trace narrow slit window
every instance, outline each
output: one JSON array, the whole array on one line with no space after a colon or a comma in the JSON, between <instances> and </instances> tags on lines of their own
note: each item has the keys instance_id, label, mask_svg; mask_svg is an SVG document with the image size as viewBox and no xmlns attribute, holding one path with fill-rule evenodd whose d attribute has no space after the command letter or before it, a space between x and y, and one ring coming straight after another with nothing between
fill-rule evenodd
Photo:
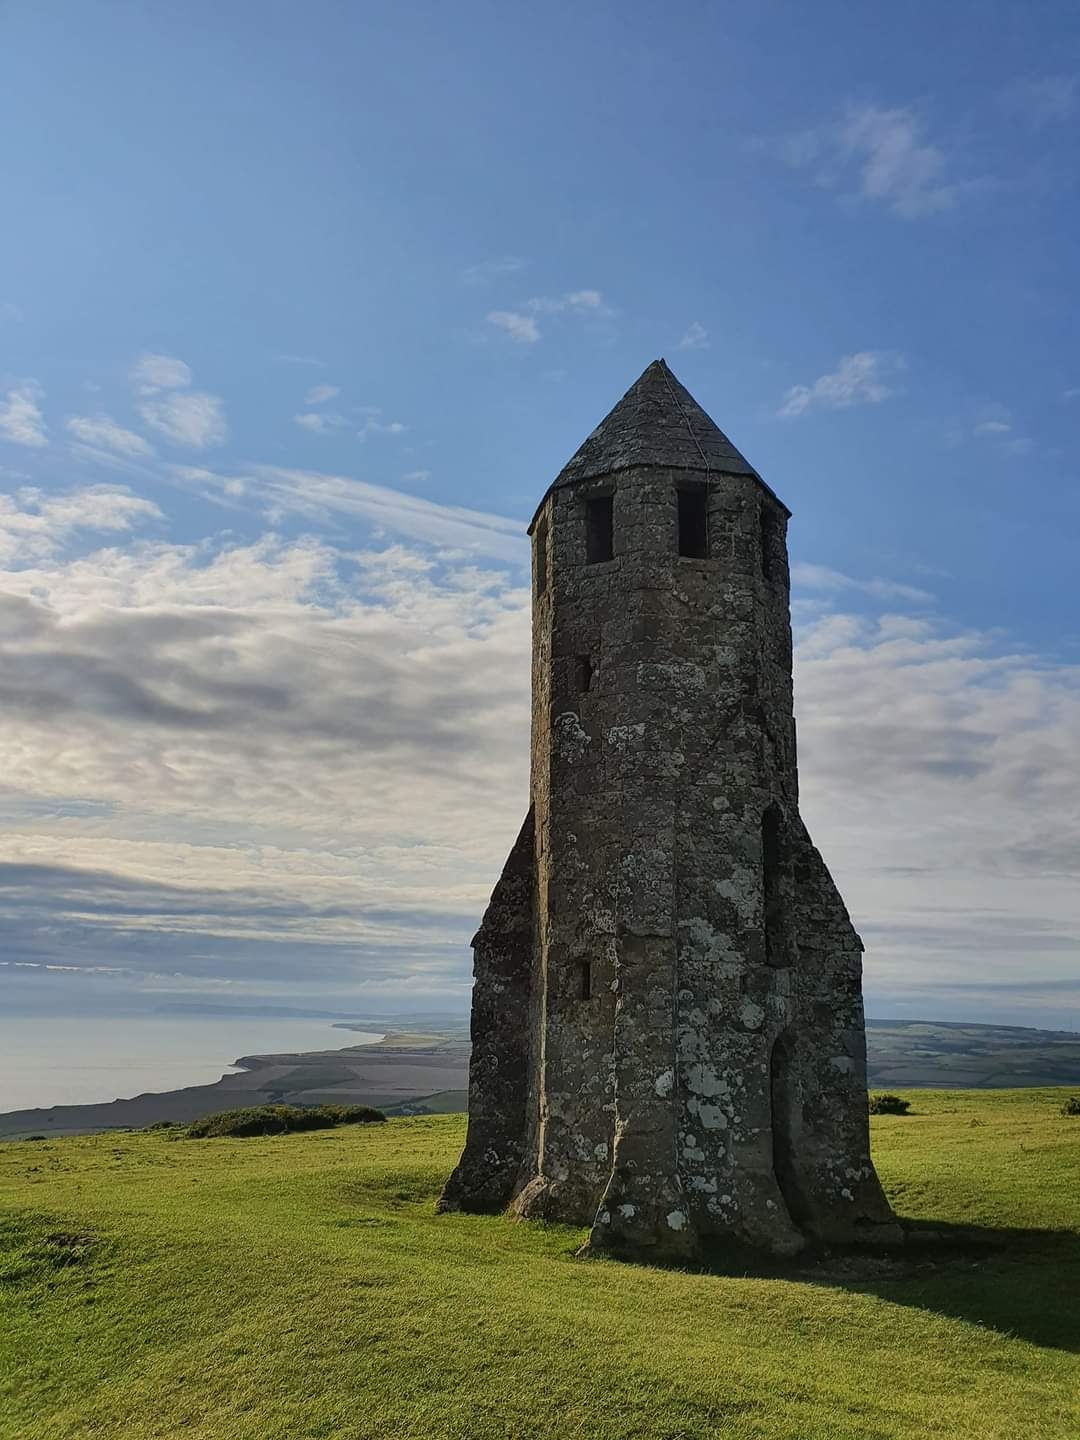
<instances>
[{"instance_id":1,"label":"narrow slit window","mask_svg":"<svg viewBox=\"0 0 1080 1440\"><path fill-rule=\"evenodd\" d=\"M610 494L592 497L586 501L586 553L587 563L592 564L610 561L613 557L613 498Z\"/></svg>"},{"instance_id":2,"label":"narrow slit window","mask_svg":"<svg viewBox=\"0 0 1080 1440\"><path fill-rule=\"evenodd\" d=\"M578 972L579 996L581 1000L590 1000L592 996L592 966L590 961L579 962Z\"/></svg>"},{"instance_id":3,"label":"narrow slit window","mask_svg":"<svg viewBox=\"0 0 1080 1440\"><path fill-rule=\"evenodd\" d=\"M535 592L537 596L543 595L547 587L548 557L548 537L546 521L541 521L537 527L535 543Z\"/></svg>"},{"instance_id":4,"label":"narrow slit window","mask_svg":"<svg viewBox=\"0 0 1080 1440\"><path fill-rule=\"evenodd\" d=\"M780 810L776 805L769 805L762 816L762 846L764 933L766 964L780 968L789 962L786 953L785 897L783 892L784 848L783 822Z\"/></svg>"},{"instance_id":5,"label":"narrow slit window","mask_svg":"<svg viewBox=\"0 0 1080 1440\"><path fill-rule=\"evenodd\" d=\"M593 664L590 655L578 655L575 662L575 670L576 686L578 693L588 693L591 689L593 674Z\"/></svg>"},{"instance_id":6,"label":"narrow slit window","mask_svg":"<svg viewBox=\"0 0 1080 1440\"><path fill-rule=\"evenodd\" d=\"M703 485L679 488L677 493L678 507L678 553L682 556L692 558L708 558L707 488Z\"/></svg>"}]
</instances>

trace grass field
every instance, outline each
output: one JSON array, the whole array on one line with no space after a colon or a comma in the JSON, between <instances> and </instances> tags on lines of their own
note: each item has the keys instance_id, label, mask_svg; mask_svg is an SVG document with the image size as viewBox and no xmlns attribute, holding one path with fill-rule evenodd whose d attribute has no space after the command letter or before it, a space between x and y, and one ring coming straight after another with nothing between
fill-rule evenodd
<instances>
[{"instance_id":1,"label":"grass field","mask_svg":"<svg viewBox=\"0 0 1080 1440\"><path fill-rule=\"evenodd\" d=\"M187 1437L191 1440L524 1440L529 1437L673 1440L755 1436L786 1440L1075 1439L1080 1435L1080 1121L1059 1116L1064 1091L909 1092L913 1113L874 1121L875 1159L898 1212L945 1236L899 1263L831 1262L789 1278L673 1271L573 1259L577 1231L433 1213L432 1202L463 1140L463 1116L414 1117L375 1126L256 1139L174 1140L162 1134L126 1134L0 1145L0 1436L31 1440L59 1437Z\"/></svg>"}]
</instances>

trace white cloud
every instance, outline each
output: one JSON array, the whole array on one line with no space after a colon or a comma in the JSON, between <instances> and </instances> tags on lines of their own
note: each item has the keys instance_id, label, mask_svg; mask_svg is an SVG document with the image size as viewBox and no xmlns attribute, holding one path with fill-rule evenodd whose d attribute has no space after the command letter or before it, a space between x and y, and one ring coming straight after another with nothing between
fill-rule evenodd
<instances>
[{"instance_id":1,"label":"white cloud","mask_svg":"<svg viewBox=\"0 0 1080 1440\"><path fill-rule=\"evenodd\" d=\"M137 359L130 372L131 379L142 394L153 394L162 389L182 389L190 386L192 379L191 370L182 360L162 354L145 353Z\"/></svg>"},{"instance_id":2,"label":"white cloud","mask_svg":"<svg viewBox=\"0 0 1080 1440\"><path fill-rule=\"evenodd\" d=\"M1080 935L1074 896L1080 861L1080 789L1074 759L1080 740L1080 670L1020 652L1003 652L991 637L926 619L886 615L875 621L832 613L798 630L796 681L803 810L867 943L868 1013L975 1016L988 1004L1017 1024L1041 1004L1046 1017L1054 1010L1053 990L1074 1021L1080 1001L1075 962Z\"/></svg>"},{"instance_id":3,"label":"white cloud","mask_svg":"<svg viewBox=\"0 0 1080 1440\"><path fill-rule=\"evenodd\" d=\"M416 483L424 483L431 479L433 473L429 470L423 469L419 469L406 473L403 477L404 481Z\"/></svg>"},{"instance_id":4,"label":"white cloud","mask_svg":"<svg viewBox=\"0 0 1080 1440\"><path fill-rule=\"evenodd\" d=\"M531 315L511 311L496 310L488 313L487 318L488 323L503 331L512 340L518 343L529 344L537 343L542 335Z\"/></svg>"},{"instance_id":5,"label":"white cloud","mask_svg":"<svg viewBox=\"0 0 1080 1440\"><path fill-rule=\"evenodd\" d=\"M599 310L605 308L604 302L601 293L594 289L586 289L569 293L565 298L565 304L568 309Z\"/></svg>"},{"instance_id":6,"label":"white cloud","mask_svg":"<svg viewBox=\"0 0 1080 1440\"><path fill-rule=\"evenodd\" d=\"M1023 118L1035 129L1069 120L1075 112L1080 94L1080 78L1073 73L1024 78L1012 84L1002 92L1001 101L1006 110Z\"/></svg>"},{"instance_id":7,"label":"white cloud","mask_svg":"<svg viewBox=\"0 0 1080 1440\"><path fill-rule=\"evenodd\" d=\"M702 349L710 347L707 329L695 320L689 326L678 343L678 349L683 350Z\"/></svg>"},{"instance_id":8,"label":"white cloud","mask_svg":"<svg viewBox=\"0 0 1080 1440\"><path fill-rule=\"evenodd\" d=\"M317 368L326 368L327 362L317 358L298 354L278 353L271 357L275 363L294 364Z\"/></svg>"},{"instance_id":9,"label":"white cloud","mask_svg":"<svg viewBox=\"0 0 1080 1440\"><path fill-rule=\"evenodd\" d=\"M795 385L787 391L778 414L787 418L799 417L813 409L840 409L862 404L877 404L896 393L889 380L907 364L902 357L889 352L868 351L842 357L835 371L821 376L810 385Z\"/></svg>"},{"instance_id":10,"label":"white cloud","mask_svg":"<svg viewBox=\"0 0 1080 1440\"><path fill-rule=\"evenodd\" d=\"M42 390L35 382L27 381L11 388L0 401L0 439L31 448L41 448L48 444L43 413L38 403L42 396Z\"/></svg>"},{"instance_id":11,"label":"white cloud","mask_svg":"<svg viewBox=\"0 0 1080 1440\"><path fill-rule=\"evenodd\" d=\"M334 412L323 412L313 411L297 414L294 418L295 423L313 433L321 434L326 433L335 428L348 424L346 417Z\"/></svg>"},{"instance_id":12,"label":"white cloud","mask_svg":"<svg viewBox=\"0 0 1080 1440\"><path fill-rule=\"evenodd\" d=\"M201 449L223 443L227 436L227 432L222 401L217 397L207 393L194 391L169 391L156 398L146 398L139 407L143 420L173 445Z\"/></svg>"},{"instance_id":13,"label":"white cloud","mask_svg":"<svg viewBox=\"0 0 1080 1440\"><path fill-rule=\"evenodd\" d=\"M534 318L539 315L578 314L591 314L596 317L609 316L613 313L598 290L587 288L552 297L534 297L526 301L520 310L497 310L489 312L486 317L488 323L505 332L508 337L516 343L533 344L540 340L542 333Z\"/></svg>"},{"instance_id":14,"label":"white cloud","mask_svg":"<svg viewBox=\"0 0 1080 1440\"><path fill-rule=\"evenodd\" d=\"M286 515L303 516L310 522L324 524L338 514L363 520L374 526L380 535L398 536L473 556L485 556L524 565L529 557L524 522L462 507L445 505L388 487L316 471L257 465L237 475L222 475L201 467L170 467L175 478L209 495L243 496L246 503L259 507L273 525Z\"/></svg>"},{"instance_id":15,"label":"white cloud","mask_svg":"<svg viewBox=\"0 0 1080 1440\"><path fill-rule=\"evenodd\" d=\"M161 354L147 353L139 357L130 371L130 376L141 399L137 408L144 422L163 436L171 444L183 447L201 449L225 442L227 431L222 400L212 394L191 390L192 372L186 364L177 358Z\"/></svg>"},{"instance_id":16,"label":"white cloud","mask_svg":"<svg viewBox=\"0 0 1080 1440\"><path fill-rule=\"evenodd\" d=\"M157 505L123 489L99 485L56 495L25 486L13 495L0 495L0 563L22 565L53 555L78 531L126 532L142 521L162 518Z\"/></svg>"},{"instance_id":17,"label":"white cloud","mask_svg":"<svg viewBox=\"0 0 1080 1440\"><path fill-rule=\"evenodd\" d=\"M364 439L371 434L396 435L404 433L407 428L404 424L398 421L382 422L373 416L369 416L365 421L363 426L358 432L358 438Z\"/></svg>"},{"instance_id":18,"label":"white cloud","mask_svg":"<svg viewBox=\"0 0 1080 1440\"><path fill-rule=\"evenodd\" d=\"M137 457L145 457L154 454L153 449L143 437L121 426L106 414L92 417L69 416L64 426L77 441L87 446L103 448L121 455Z\"/></svg>"},{"instance_id":19,"label":"white cloud","mask_svg":"<svg viewBox=\"0 0 1080 1440\"><path fill-rule=\"evenodd\" d=\"M486 284L523 270L528 262L520 257L502 257L504 258L485 261L469 267L462 272L462 280L469 285L479 285Z\"/></svg>"},{"instance_id":20,"label":"white cloud","mask_svg":"<svg viewBox=\"0 0 1080 1440\"><path fill-rule=\"evenodd\" d=\"M304 403L308 405L320 405L334 398L340 394L340 387L328 384L321 384L308 390L304 398Z\"/></svg>"},{"instance_id":21,"label":"white cloud","mask_svg":"<svg viewBox=\"0 0 1080 1440\"><path fill-rule=\"evenodd\" d=\"M1005 434L1011 432L1012 424L1003 420L992 419L983 421L975 425L974 432L977 436L988 436Z\"/></svg>"},{"instance_id":22,"label":"white cloud","mask_svg":"<svg viewBox=\"0 0 1080 1440\"><path fill-rule=\"evenodd\" d=\"M430 551L396 546L347 557L312 540L283 545L269 538L253 546L147 546L1 577L0 596L0 702L13 767L5 772L5 819L17 794L25 809L0 837L0 924L26 959L96 964L127 935L138 939L126 952L135 969L251 977L311 992L332 983L445 990L463 1002L468 990L467 937L527 803L529 592L516 575L478 569L466 560L444 570ZM25 886L3 889L5 867L36 874L31 901Z\"/></svg>"},{"instance_id":23,"label":"white cloud","mask_svg":"<svg viewBox=\"0 0 1080 1440\"><path fill-rule=\"evenodd\" d=\"M270 472L252 482L372 516L412 505L429 541L345 555L318 541L139 545L0 575L0 701L8 761L0 851L0 924L26 961L95 967L123 962L134 969L313 996L323 991L452 998L464 1006L470 981L467 943L528 802L529 600L523 567L510 573L438 557L454 526L505 534L513 524L299 472ZM991 638L918 615L857 616L840 610L818 615L798 632L796 684L804 813L866 940L869 1013L1022 1017L1037 1024L1040 994L1076 995L1076 875L1080 862L1080 673L1031 654L1004 652ZM813 588L842 597L864 583L810 566Z\"/></svg>"},{"instance_id":24,"label":"white cloud","mask_svg":"<svg viewBox=\"0 0 1080 1440\"><path fill-rule=\"evenodd\" d=\"M1062 398L1066 400L1070 400L1080 398L1080 387L1071 387L1064 390Z\"/></svg>"},{"instance_id":25,"label":"white cloud","mask_svg":"<svg viewBox=\"0 0 1080 1440\"><path fill-rule=\"evenodd\" d=\"M913 220L951 209L962 195L987 186L988 181L956 180L952 175L950 162L942 145L927 138L923 120L908 107L884 108L873 104L849 105L843 119L765 142L763 148L770 149L792 168L808 171L819 186L852 190L866 199L879 202L901 218Z\"/></svg>"},{"instance_id":26,"label":"white cloud","mask_svg":"<svg viewBox=\"0 0 1080 1440\"><path fill-rule=\"evenodd\" d=\"M900 108L885 110L875 106L864 106L849 110L841 135L843 148L861 164L861 190L864 196L881 201L902 218L914 219L950 208L957 198L957 187L948 181L945 155L940 147L924 140L921 123L911 110Z\"/></svg>"}]
</instances>

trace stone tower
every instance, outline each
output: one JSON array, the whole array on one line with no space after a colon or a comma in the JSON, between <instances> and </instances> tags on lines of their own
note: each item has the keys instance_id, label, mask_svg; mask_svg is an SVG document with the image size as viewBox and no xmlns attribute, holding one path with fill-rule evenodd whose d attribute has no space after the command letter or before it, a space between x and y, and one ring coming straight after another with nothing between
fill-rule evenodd
<instances>
[{"instance_id":1,"label":"stone tower","mask_svg":"<svg viewBox=\"0 0 1080 1440\"><path fill-rule=\"evenodd\" d=\"M555 478L532 522L533 590L531 806L476 936L468 1135L439 1208L515 1213L591 1226L588 1248L661 1257L690 1255L702 1236L725 1237L791 1254L809 1240L838 1243L899 1238L869 1155L860 943L838 891L798 812L785 507L660 359L651 365Z\"/></svg>"}]
</instances>

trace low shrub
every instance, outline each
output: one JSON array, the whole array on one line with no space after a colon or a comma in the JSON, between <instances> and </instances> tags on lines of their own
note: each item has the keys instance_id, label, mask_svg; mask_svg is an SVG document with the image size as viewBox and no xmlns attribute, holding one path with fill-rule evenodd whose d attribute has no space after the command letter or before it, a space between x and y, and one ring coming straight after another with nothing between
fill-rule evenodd
<instances>
[{"instance_id":1,"label":"low shrub","mask_svg":"<svg viewBox=\"0 0 1080 1440\"><path fill-rule=\"evenodd\" d=\"M1072 1096L1067 1099L1062 1106L1061 1113L1066 1116L1080 1117L1080 1096Z\"/></svg>"},{"instance_id":2,"label":"low shrub","mask_svg":"<svg viewBox=\"0 0 1080 1440\"><path fill-rule=\"evenodd\" d=\"M910 1101L892 1094L878 1094L868 1096L868 1103L869 1113L873 1115L906 1115L910 1109Z\"/></svg>"},{"instance_id":3,"label":"low shrub","mask_svg":"<svg viewBox=\"0 0 1080 1440\"><path fill-rule=\"evenodd\" d=\"M188 1126L186 1133L188 1138L243 1137L273 1135L296 1131L308 1131L348 1124L385 1122L386 1117L381 1111L365 1105L323 1105L306 1107L280 1104L255 1106L221 1112L197 1119Z\"/></svg>"}]
</instances>

